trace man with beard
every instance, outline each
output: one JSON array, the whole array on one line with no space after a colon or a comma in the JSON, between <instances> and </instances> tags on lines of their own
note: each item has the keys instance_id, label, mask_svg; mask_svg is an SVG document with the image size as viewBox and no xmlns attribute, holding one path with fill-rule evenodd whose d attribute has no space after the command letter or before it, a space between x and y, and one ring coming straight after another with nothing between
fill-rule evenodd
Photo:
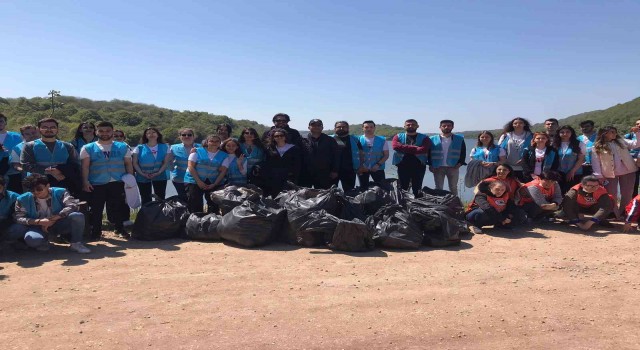
<instances>
[{"instance_id":1,"label":"man with beard","mask_svg":"<svg viewBox=\"0 0 640 350\"><path fill-rule=\"evenodd\" d=\"M290 128L288 125L290 118L287 114L283 113L279 113L274 116L272 120L274 124L269 130L265 131L262 138L263 142L267 143L271 138L271 133L276 129L284 129L287 133L288 143L298 146L302 149L302 138L299 132L295 129Z\"/></svg>"},{"instance_id":2,"label":"man with beard","mask_svg":"<svg viewBox=\"0 0 640 350\"><path fill-rule=\"evenodd\" d=\"M422 187L423 180L426 170L426 165L428 162L427 155L431 146L431 139L424 134L417 133L418 123L415 119L407 119L404 124L405 132L397 134L393 137L392 146L394 150L393 165L397 166L400 185L402 189L408 190L410 183L412 188L414 195L418 195Z\"/></svg>"},{"instance_id":3,"label":"man with beard","mask_svg":"<svg viewBox=\"0 0 640 350\"><path fill-rule=\"evenodd\" d=\"M357 137L349 134L349 124L345 121L339 121L334 124L334 130L335 134L333 136L338 146L340 153L340 158L338 176L333 182L337 186L339 182L341 182L343 191L349 191L355 187L356 174L362 173L365 169L363 169L363 148Z\"/></svg>"},{"instance_id":4,"label":"man with beard","mask_svg":"<svg viewBox=\"0 0 640 350\"><path fill-rule=\"evenodd\" d=\"M593 146L597 136L597 133L594 127L594 122L591 120L586 120L579 123L583 135L578 136L578 141L585 143L586 147L586 151L585 160L583 164L583 175L587 176L592 174L591 158L591 154Z\"/></svg>"},{"instance_id":5,"label":"man with beard","mask_svg":"<svg viewBox=\"0 0 640 350\"><path fill-rule=\"evenodd\" d=\"M466 152L466 147L463 136L451 134L455 123L451 120L441 120L440 125L441 134L430 137L431 141L431 148L429 154L429 169L433 174L436 189L443 189L445 176L446 176L450 192L457 196L459 195L457 185L459 177L459 168L465 164Z\"/></svg>"},{"instance_id":6,"label":"man with beard","mask_svg":"<svg viewBox=\"0 0 640 350\"><path fill-rule=\"evenodd\" d=\"M3 176L8 173L11 174L11 169L10 164L12 160L11 157L11 153L13 148L23 140L20 134L12 131L7 131L8 118L4 114L0 113L0 175Z\"/></svg>"},{"instance_id":7,"label":"man with beard","mask_svg":"<svg viewBox=\"0 0 640 350\"><path fill-rule=\"evenodd\" d=\"M559 121L555 118L549 118L544 121L544 124L546 132L549 137L549 139L553 141L553 139L555 136L559 127Z\"/></svg>"},{"instance_id":8,"label":"man with beard","mask_svg":"<svg viewBox=\"0 0 640 350\"><path fill-rule=\"evenodd\" d=\"M41 138L30 142L26 142L20 156L20 161L24 171L32 173L42 174L47 176L51 187L58 187L67 189L73 196L77 198L80 191L80 182L77 155L76 151L70 143L63 141L57 139L58 131L58 123L56 119L52 118L46 118L38 121L37 125Z\"/></svg>"},{"instance_id":9,"label":"man with beard","mask_svg":"<svg viewBox=\"0 0 640 350\"><path fill-rule=\"evenodd\" d=\"M133 174L132 157L128 145L122 142L113 141L113 126L111 122L102 121L96 124L98 141L85 145L80 152L82 168L83 190L92 194L88 197L91 210L91 222L92 228L91 235L93 239L100 239L102 232L102 215L106 202L110 205L126 205L124 185L121 177L126 174ZM113 212L116 234L128 239L128 233L124 230L122 213Z\"/></svg>"},{"instance_id":10,"label":"man with beard","mask_svg":"<svg viewBox=\"0 0 640 350\"><path fill-rule=\"evenodd\" d=\"M361 189L368 189L370 176L375 183L381 183L385 178L385 164L389 156L389 147L385 138L381 136L376 136L375 133L376 126L374 122L369 120L363 122L362 126L364 135L360 136L359 140L363 148L364 158L363 170L358 175Z\"/></svg>"},{"instance_id":11,"label":"man with beard","mask_svg":"<svg viewBox=\"0 0 640 350\"><path fill-rule=\"evenodd\" d=\"M338 179L338 175L340 162L340 153L337 143L334 138L322 133L323 127L323 122L319 119L312 119L309 123L309 129L310 133L302 140L303 146L303 173L300 180L300 185L306 187L312 187L322 189L330 188L334 181Z\"/></svg>"},{"instance_id":12,"label":"man with beard","mask_svg":"<svg viewBox=\"0 0 640 350\"><path fill-rule=\"evenodd\" d=\"M23 187L22 182L26 174L20 161L21 154L25 143L33 141L39 138L40 135L37 127L33 125L24 125L19 129L23 139L24 140L11 149L11 167L7 173L8 177L7 190L12 191L19 194L23 194Z\"/></svg>"}]
</instances>

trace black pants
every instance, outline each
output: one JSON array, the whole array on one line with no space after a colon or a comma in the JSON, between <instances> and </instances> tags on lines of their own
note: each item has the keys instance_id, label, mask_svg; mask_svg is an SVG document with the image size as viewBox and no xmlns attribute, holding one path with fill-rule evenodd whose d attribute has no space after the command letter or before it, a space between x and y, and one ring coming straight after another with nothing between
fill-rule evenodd
<instances>
[{"instance_id":1,"label":"black pants","mask_svg":"<svg viewBox=\"0 0 640 350\"><path fill-rule=\"evenodd\" d=\"M181 183L173 181L172 182L176 191L177 195L180 199L187 200L187 196L186 192L185 183Z\"/></svg>"},{"instance_id":2,"label":"black pants","mask_svg":"<svg viewBox=\"0 0 640 350\"><path fill-rule=\"evenodd\" d=\"M21 173L20 174L16 174L8 175L8 180L6 188L8 190L20 194L24 193L23 187L22 184L23 177Z\"/></svg>"},{"instance_id":3,"label":"black pants","mask_svg":"<svg viewBox=\"0 0 640 350\"><path fill-rule=\"evenodd\" d=\"M330 178L330 171L326 170L314 170L312 169L307 171L300 181L300 185L304 187L319 189L328 189L334 184L334 180Z\"/></svg>"},{"instance_id":4,"label":"black pants","mask_svg":"<svg viewBox=\"0 0 640 350\"><path fill-rule=\"evenodd\" d=\"M117 208L122 205L126 205L124 186L123 181L114 181L101 185L93 185L93 190L89 196L89 200L92 230L92 236L99 237L102 232L102 216L106 204L115 208ZM113 214L114 224L117 230L123 228L122 222L128 220L123 217L123 210L114 210Z\"/></svg>"},{"instance_id":5,"label":"black pants","mask_svg":"<svg viewBox=\"0 0 640 350\"><path fill-rule=\"evenodd\" d=\"M371 177L374 183L382 183L385 179L385 174L384 170L379 170L375 172L368 172L361 174L363 175L358 175L358 177L361 189L365 190L369 188L369 178Z\"/></svg>"},{"instance_id":6,"label":"black pants","mask_svg":"<svg viewBox=\"0 0 640 350\"><path fill-rule=\"evenodd\" d=\"M333 180L333 184L337 186L340 181L342 186L343 191L349 191L355 188L356 176L356 171L352 169L348 170L341 170L338 174L338 178Z\"/></svg>"},{"instance_id":7,"label":"black pants","mask_svg":"<svg viewBox=\"0 0 640 350\"><path fill-rule=\"evenodd\" d=\"M137 182L141 198L141 205L152 201L152 186L154 194L161 199L165 199L166 193L167 180L159 180L157 181L153 181L144 183L142 182Z\"/></svg>"},{"instance_id":8,"label":"black pants","mask_svg":"<svg viewBox=\"0 0 640 350\"><path fill-rule=\"evenodd\" d=\"M186 191L188 207L190 213L202 212L204 211L203 204L203 194L206 201L208 209L206 213L214 213L219 214L219 208L211 199L211 193L223 186L219 186L211 190L205 191L199 188L197 184L185 183L185 187ZM210 180L206 180L205 183L210 184Z\"/></svg>"},{"instance_id":9,"label":"black pants","mask_svg":"<svg viewBox=\"0 0 640 350\"><path fill-rule=\"evenodd\" d=\"M401 188L408 191L410 184L414 195L418 195L421 190L424 177L426 170L426 166L422 164L417 165L415 164L403 164L402 162L397 165L398 171L398 175Z\"/></svg>"},{"instance_id":10,"label":"black pants","mask_svg":"<svg viewBox=\"0 0 640 350\"><path fill-rule=\"evenodd\" d=\"M583 175L574 175L574 179L570 181L566 181L566 174L560 172L561 176L561 180L558 183L561 189L562 194L566 194L573 186L581 182Z\"/></svg>"}]
</instances>

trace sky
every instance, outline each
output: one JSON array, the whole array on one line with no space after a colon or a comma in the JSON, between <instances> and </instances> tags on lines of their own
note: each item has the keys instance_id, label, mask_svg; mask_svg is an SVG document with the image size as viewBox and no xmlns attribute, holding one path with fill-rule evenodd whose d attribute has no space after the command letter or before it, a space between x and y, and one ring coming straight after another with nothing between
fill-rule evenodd
<instances>
[{"instance_id":1,"label":"sky","mask_svg":"<svg viewBox=\"0 0 640 350\"><path fill-rule=\"evenodd\" d=\"M326 126L343 119L356 124L368 119L400 127L407 118L417 119L423 132L436 132L440 119L453 119L457 131L499 128L516 115L538 123L549 117L562 118L582 112L605 108L640 97L640 1L295 1L117 1L0 1L0 97L43 97L53 88L63 94L99 100L122 99L178 110L202 111L271 125L272 116L280 111L291 115L291 127L305 130L310 119L321 118Z\"/></svg>"}]
</instances>

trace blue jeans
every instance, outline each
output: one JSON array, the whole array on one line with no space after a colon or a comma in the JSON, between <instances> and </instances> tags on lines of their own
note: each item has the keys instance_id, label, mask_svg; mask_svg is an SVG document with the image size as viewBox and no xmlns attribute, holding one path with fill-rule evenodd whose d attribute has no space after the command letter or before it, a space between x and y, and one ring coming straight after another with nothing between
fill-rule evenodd
<instances>
[{"instance_id":1,"label":"blue jeans","mask_svg":"<svg viewBox=\"0 0 640 350\"><path fill-rule=\"evenodd\" d=\"M70 236L70 243L80 242L82 239L85 222L84 214L75 211L68 216L59 220L53 225L49 227L49 233L43 231L41 226L37 225L30 225L12 224L7 231L7 240L13 240L24 239L27 246L34 248L47 244L49 240L49 235L57 235Z\"/></svg>"},{"instance_id":2,"label":"blue jeans","mask_svg":"<svg viewBox=\"0 0 640 350\"><path fill-rule=\"evenodd\" d=\"M500 217L490 216L481 209L477 208L466 214L466 220L474 226L479 227L494 225L499 223Z\"/></svg>"}]
</instances>

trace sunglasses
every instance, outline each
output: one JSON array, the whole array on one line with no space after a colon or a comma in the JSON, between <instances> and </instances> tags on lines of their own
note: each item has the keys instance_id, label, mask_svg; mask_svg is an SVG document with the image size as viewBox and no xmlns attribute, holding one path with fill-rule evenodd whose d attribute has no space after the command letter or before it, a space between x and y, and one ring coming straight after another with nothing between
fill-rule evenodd
<instances>
[{"instance_id":1,"label":"sunglasses","mask_svg":"<svg viewBox=\"0 0 640 350\"><path fill-rule=\"evenodd\" d=\"M191 137L194 135L192 134L181 134L182 137Z\"/></svg>"}]
</instances>

